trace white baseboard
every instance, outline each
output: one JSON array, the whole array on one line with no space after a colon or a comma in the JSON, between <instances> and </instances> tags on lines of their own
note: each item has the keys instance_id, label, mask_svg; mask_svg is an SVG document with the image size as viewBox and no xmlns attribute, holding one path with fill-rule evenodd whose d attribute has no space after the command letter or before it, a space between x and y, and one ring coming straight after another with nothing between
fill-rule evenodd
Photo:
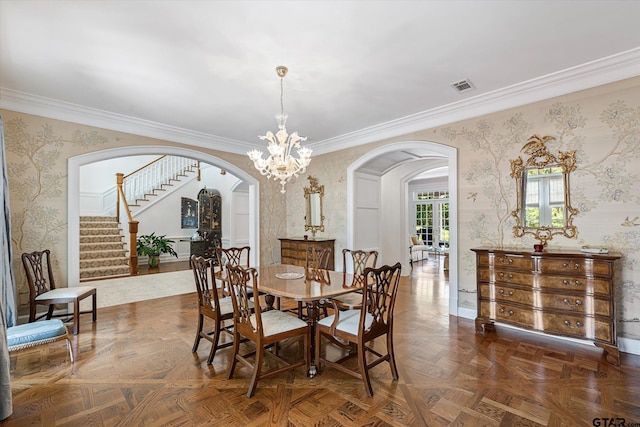
<instances>
[{"instance_id":1,"label":"white baseboard","mask_svg":"<svg viewBox=\"0 0 640 427\"><path fill-rule=\"evenodd\" d=\"M622 337L618 337L618 347L621 352L637 355L640 355L640 340Z\"/></svg>"},{"instance_id":2,"label":"white baseboard","mask_svg":"<svg viewBox=\"0 0 640 427\"><path fill-rule=\"evenodd\" d=\"M475 309L463 308L458 307L458 317L461 317L466 319L470 319L472 320L476 318L476 311Z\"/></svg>"}]
</instances>

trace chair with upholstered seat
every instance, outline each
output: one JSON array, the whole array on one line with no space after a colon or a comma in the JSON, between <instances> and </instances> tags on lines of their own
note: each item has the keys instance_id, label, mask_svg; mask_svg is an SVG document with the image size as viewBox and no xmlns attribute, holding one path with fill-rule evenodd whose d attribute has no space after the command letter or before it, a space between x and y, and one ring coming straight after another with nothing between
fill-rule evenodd
<instances>
[{"instance_id":1,"label":"chair with upholstered seat","mask_svg":"<svg viewBox=\"0 0 640 427\"><path fill-rule=\"evenodd\" d=\"M191 259L191 266L194 276L198 299L198 324L194 343L192 348L192 352L196 352L198 348L200 341L203 338L211 343L211 349L207 360L207 364L211 364L218 349L229 347L234 343L230 341L219 345L221 332L227 332L232 338L233 334L230 330L232 326L230 321L227 327L224 322L233 320L233 305L231 297L222 297L218 295L219 291L216 282L213 259L207 259L192 254ZM205 317L209 319L213 322L213 332L208 332L203 330Z\"/></svg>"},{"instance_id":2,"label":"chair with upholstered seat","mask_svg":"<svg viewBox=\"0 0 640 427\"><path fill-rule=\"evenodd\" d=\"M216 247L216 252L217 260L220 271L224 276L225 267L227 263L233 266L241 266L245 268L250 268L250 248L248 245L243 247L232 247L228 248ZM226 286L223 289L223 296L231 296Z\"/></svg>"},{"instance_id":3,"label":"chair with upholstered seat","mask_svg":"<svg viewBox=\"0 0 640 427\"><path fill-rule=\"evenodd\" d=\"M330 262L330 258L332 255L332 249L328 247L317 247L307 246L306 250L305 269L305 275L308 281L310 280L322 282L326 275L324 271L328 269ZM304 318L303 309L303 302L298 301L297 314L300 319ZM325 315L327 314L326 307L322 307Z\"/></svg>"},{"instance_id":4,"label":"chair with upholstered seat","mask_svg":"<svg viewBox=\"0 0 640 427\"><path fill-rule=\"evenodd\" d=\"M66 326L60 319L50 319L46 320L9 327L6 330L7 344L9 352L14 352L29 348L54 342L65 339L68 350L71 362L75 362L71 343Z\"/></svg>"},{"instance_id":5,"label":"chair with upholstered seat","mask_svg":"<svg viewBox=\"0 0 640 427\"><path fill-rule=\"evenodd\" d=\"M343 273L346 277L348 271L352 272L352 279L350 283L343 283L343 287L358 288L362 288L366 283L366 278L364 271L368 268L375 268L377 264L378 252L374 250L370 251L359 250L343 249ZM362 290L354 292L336 297L335 298L345 305L347 305L351 308L357 307L362 301Z\"/></svg>"},{"instance_id":6,"label":"chair with upholstered seat","mask_svg":"<svg viewBox=\"0 0 640 427\"><path fill-rule=\"evenodd\" d=\"M307 373L310 365L310 350L311 336L309 324L302 320L276 309L262 312L260 308L259 297L253 300L255 310L251 310L251 298L248 291L259 292L259 284L256 270L252 268L247 269L227 265L227 270L234 310L234 344L233 357L229 366L228 379L232 378L238 362L252 369L253 373L250 382L247 396L252 397L256 391L258 380L272 376L304 365ZM289 363L278 357L277 352L278 344L283 340L302 336L304 349L304 360ZM266 355L276 358L279 365L285 365L263 373L262 368L263 362ZM255 350L243 355L239 351L241 337L251 340L255 345ZM266 352L265 348L273 345L276 350L275 354L271 352Z\"/></svg>"},{"instance_id":7,"label":"chair with upholstered seat","mask_svg":"<svg viewBox=\"0 0 640 427\"><path fill-rule=\"evenodd\" d=\"M96 288L91 286L78 286L62 288L56 288L51 262L50 250L22 253L22 260L29 288L30 305L29 322L33 322L44 317L48 320L54 317L68 317L69 313L59 314L54 314L55 304L73 304L73 334L79 334L79 322L81 314L92 314L92 320L96 323L97 315L97 299ZM80 301L92 296L92 310L80 311ZM37 317L37 305L44 305L48 306L47 312Z\"/></svg>"},{"instance_id":8,"label":"chair with upholstered seat","mask_svg":"<svg viewBox=\"0 0 640 427\"><path fill-rule=\"evenodd\" d=\"M250 266L250 246L245 246L243 247L236 247L224 248L220 247L216 248L216 252L220 268L224 269L224 266L228 263L234 266L242 266L246 268Z\"/></svg>"},{"instance_id":9,"label":"chair with upholstered seat","mask_svg":"<svg viewBox=\"0 0 640 427\"><path fill-rule=\"evenodd\" d=\"M367 268L364 273L367 278L368 283L363 289L361 309L342 310L348 307L340 307L340 300L331 300L335 309L333 314L317 322L315 340L316 345L315 362L319 373L322 365L327 365L363 380L368 397L374 396L369 374L369 370L375 366L385 361L389 362L393 379L397 381L398 377L393 345L393 316L395 303L402 265L398 262L393 266L386 265L378 269ZM346 355L336 360L330 360L321 353L321 341L323 337L343 349L356 348L356 352L348 351ZM386 337L386 354L374 350L370 343L378 337ZM357 368L353 369L343 363L354 357L358 358ZM374 360L368 360L367 354L375 355Z\"/></svg>"}]
</instances>

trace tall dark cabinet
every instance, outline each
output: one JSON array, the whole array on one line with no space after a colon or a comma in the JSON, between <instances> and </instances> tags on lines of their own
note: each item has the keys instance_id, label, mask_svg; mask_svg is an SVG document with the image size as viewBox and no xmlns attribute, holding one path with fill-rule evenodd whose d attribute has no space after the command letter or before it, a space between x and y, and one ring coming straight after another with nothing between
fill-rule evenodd
<instances>
[{"instance_id":1,"label":"tall dark cabinet","mask_svg":"<svg viewBox=\"0 0 640 427\"><path fill-rule=\"evenodd\" d=\"M220 191L204 188L198 192L198 204L199 208L198 223L199 227L198 232L203 239L199 241L191 241L191 247L190 249L191 255L201 256L205 258L213 258L215 263L217 263L216 248L222 246L221 212L222 208Z\"/></svg>"}]
</instances>

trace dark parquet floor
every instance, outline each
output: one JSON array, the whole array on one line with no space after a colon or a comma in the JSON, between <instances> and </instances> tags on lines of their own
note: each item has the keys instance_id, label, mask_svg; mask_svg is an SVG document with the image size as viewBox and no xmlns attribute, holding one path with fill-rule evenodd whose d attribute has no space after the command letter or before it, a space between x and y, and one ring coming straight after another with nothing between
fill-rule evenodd
<instances>
[{"instance_id":1,"label":"dark parquet floor","mask_svg":"<svg viewBox=\"0 0 640 427\"><path fill-rule=\"evenodd\" d=\"M607 364L599 348L497 327L497 333L475 334L474 321L448 316L448 281L441 267L429 261L415 267L410 277L403 278L396 307L395 340L400 380L393 382L387 363L372 369L374 397L368 399L361 381L328 368L312 379L301 369L260 381L255 397L246 398L250 372L240 365L232 381L225 378L231 348L219 351L212 366L205 365L210 345L203 341L197 353L191 353L196 325L196 299L194 293L99 309L97 324L92 325L89 317L83 319L82 333L72 338L77 361L71 365L63 342L11 354L11 371L15 413L0 426L270 426L572 426L621 425L604 423L603 418L624 419L626 425L640 424L640 357L623 354L621 367ZM296 357L301 347L295 342L284 346L282 355Z\"/></svg>"}]
</instances>

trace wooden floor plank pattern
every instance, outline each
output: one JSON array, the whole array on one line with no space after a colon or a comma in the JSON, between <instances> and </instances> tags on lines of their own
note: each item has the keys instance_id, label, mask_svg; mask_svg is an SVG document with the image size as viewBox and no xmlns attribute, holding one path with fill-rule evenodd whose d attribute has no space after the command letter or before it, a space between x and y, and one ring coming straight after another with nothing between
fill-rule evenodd
<instances>
[{"instance_id":1,"label":"wooden floor plank pattern","mask_svg":"<svg viewBox=\"0 0 640 427\"><path fill-rule=\"evenodd\" d=\"M361 381L326 367L312 380L301 369L260 381L254 399L245 397L251 372L239 365L233 380L225 379L231 349L219 350L212 366L205 365L210 346L202 344L196 354L191 353L196 324L196 293L101 308L95 325L85 318L81 334L72 337L77 362L70 365L64 343L38 347L10 355L14 412L1 426L207 426L211 425L256 426L592 426L594 417L623 418L629 423L640 423L640 357L623 354L621 367L607 364L599 348L498 327L496 333L476 334L473 321L449 316L447 274L435 263L425 262L402 280L396 307L395 339L400 381L393 382L387 363L372 369L374 396L368 399ZM292 341L282 349L282 356L293 358L300 356L301 346Z\"/></svg>"}]
</instances>

